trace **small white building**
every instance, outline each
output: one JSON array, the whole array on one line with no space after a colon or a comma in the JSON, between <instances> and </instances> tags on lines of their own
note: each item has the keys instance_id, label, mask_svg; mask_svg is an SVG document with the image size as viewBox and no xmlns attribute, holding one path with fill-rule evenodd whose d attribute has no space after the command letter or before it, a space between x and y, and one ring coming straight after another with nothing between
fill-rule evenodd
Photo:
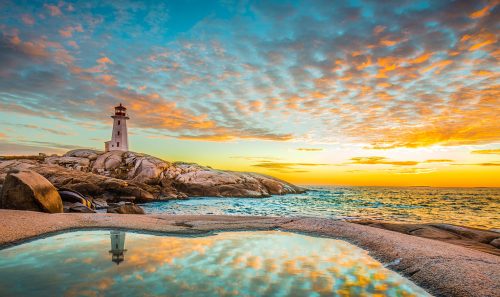
<instances>
[{"instance_id":1,"label":"small white building","mask_svg":"<svg viewBox=\"0 0 500 297\"><path fill-rule=\"evenodd\" d=\"M119 106L115 106L115 115L111 116L114 120L111 140L105 142L105 152L112 151L128 151L128 140L127 121L129 118L126 113L126 109L120 102Z\"/></svg>"}]
</instances>

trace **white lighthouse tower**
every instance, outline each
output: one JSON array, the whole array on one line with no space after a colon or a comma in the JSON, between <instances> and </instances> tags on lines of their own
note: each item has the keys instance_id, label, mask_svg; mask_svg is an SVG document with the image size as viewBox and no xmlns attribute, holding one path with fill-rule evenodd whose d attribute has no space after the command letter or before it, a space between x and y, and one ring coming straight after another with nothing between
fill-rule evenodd
<instances>
[{"instance_id":1,"label":"white lighthouse tower","mask_svg":"<svg viewBox=\"0 0 500 297\"><path fill-rule=\"evenodd\" d=\"M128 140L127 121L129 118L126 113L126 109L120 102L119 106L115 106L115 115L111 116L114 120L111 140L106 142L105 143L105 152L112 151L128 151Z\"/></svg>"}]
</instances>

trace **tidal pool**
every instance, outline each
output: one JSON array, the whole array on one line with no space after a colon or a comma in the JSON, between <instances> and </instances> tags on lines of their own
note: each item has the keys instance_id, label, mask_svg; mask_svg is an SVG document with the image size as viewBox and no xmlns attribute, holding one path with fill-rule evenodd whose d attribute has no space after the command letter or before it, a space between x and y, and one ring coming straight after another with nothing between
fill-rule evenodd
<instances>
[{"instance_id":1,"label":"tidal pool","mask_svg":"<svg viewBox=\"0 0 500 297\"><path fill-rule=\"evenodd\" d=\"M156 235L117 231L78 231L65 233L0 250L0 296L431 296L422 289L398 274L384 267L381 263L370 257L366 251L344 241L279 231L228 232L202 237L185 237Z\"/></svg>"}]
</instances>

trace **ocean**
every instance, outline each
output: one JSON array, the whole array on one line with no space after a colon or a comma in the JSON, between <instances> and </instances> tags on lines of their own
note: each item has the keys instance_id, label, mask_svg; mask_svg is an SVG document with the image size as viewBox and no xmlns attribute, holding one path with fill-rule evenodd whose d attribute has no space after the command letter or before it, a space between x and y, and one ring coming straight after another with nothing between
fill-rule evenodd
<instances>
[{"instance_id":1,"label":"ocean","mask_svg":"<svg viewBox=\"0 0 500 297\"><path fill-rule=\"evenodd\" d=\"M155 202L141 205L147 213L188 214L201 214L267 216L296 217L305 216L337 219L342 220L357 220L361 219L416 223L443 223L490 229L500 229L500 188L445 188L423 187L357 187L335 186L308 186L310 190L303 194L277 195L267 198L244 198L200 197L183 200L176 200L161 202Z\"/></svg>"}]
</instances>

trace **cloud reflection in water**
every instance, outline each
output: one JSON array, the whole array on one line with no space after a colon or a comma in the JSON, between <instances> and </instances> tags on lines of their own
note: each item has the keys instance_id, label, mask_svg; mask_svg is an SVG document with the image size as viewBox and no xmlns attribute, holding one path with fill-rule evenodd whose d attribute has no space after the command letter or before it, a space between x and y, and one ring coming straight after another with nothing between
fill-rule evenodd
<instances>
[{"instance_id":1,"label":"cloud reflection in water","mask_svg":"<svg viewBox=\"0 0 500 297\"><path fill-rule=\"evenodd\" d=\"M126 241L124 232L110 231L80 231L57 235L0 251L0 295L5 296L100 296L104 295L123 296L342 296L429 296L426 292L399 275L385 268L363 250L343 241L275 231L243 232L228 232L206 237L184 237L160 236L127 232ZM118 246L117 251L126 250L118 266L111 261L110 250L110 235L114 243L125 243Z\"/></svg>"}]
</instances>

